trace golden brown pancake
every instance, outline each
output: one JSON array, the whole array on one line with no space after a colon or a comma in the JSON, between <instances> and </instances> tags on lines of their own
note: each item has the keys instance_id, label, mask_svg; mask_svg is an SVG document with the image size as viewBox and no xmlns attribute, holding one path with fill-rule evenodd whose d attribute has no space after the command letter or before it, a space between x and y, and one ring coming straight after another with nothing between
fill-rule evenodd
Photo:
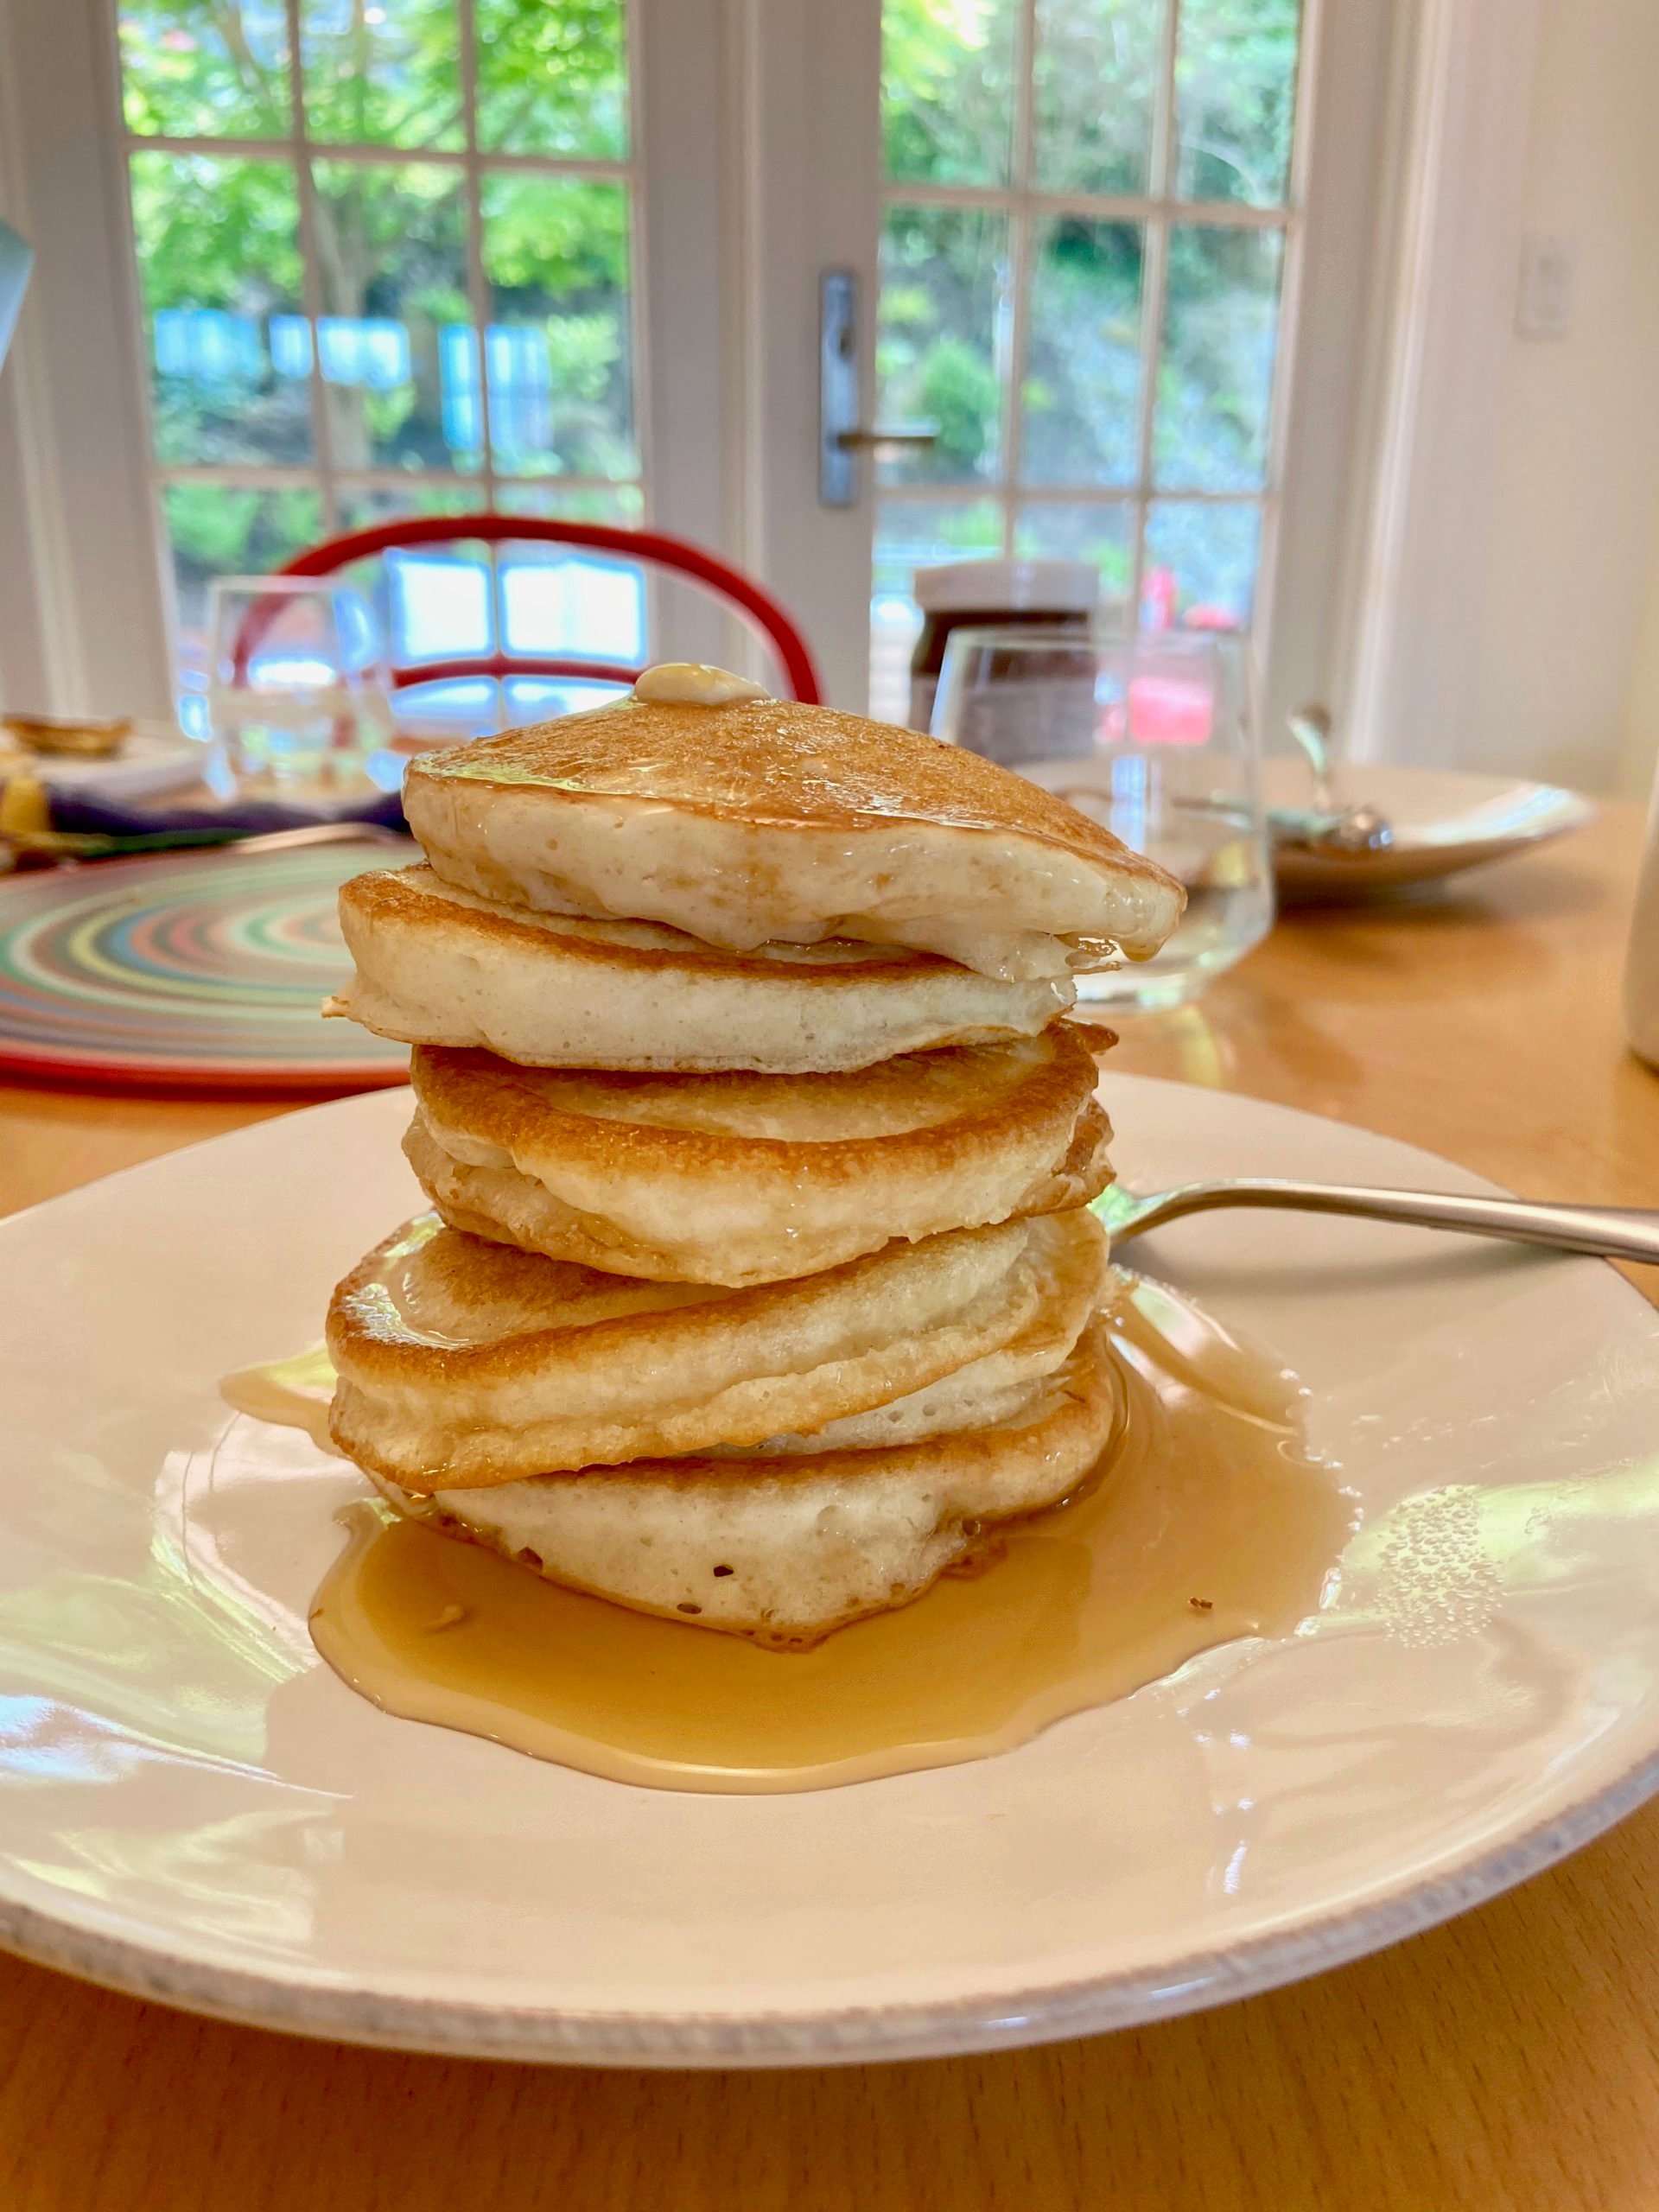
<instances>
[{"instance_id":1,"label":"golden brown pancake","mask_svg":"<svg viewBox=\"0 0 1659 2212\"><path fill-rule=\"evenodd\" d=\"M434 1215L419 1216L370 1254L334 1293L327 1341L339 1378L330 1422L334 1442L362 1466L414 1491L487 1486L534 1474L820 1433L833 1422L906 1398L979 1361L1012 1350L1019 1380L1057 1364L1082 1326L1104 1273L1104 1236L1085 1211L903 1243L801 1281L735 1291L629 1281L451 1230ZM1057 1342L1049 1313L1058 1304L1072 1324Z\"/></svg>"},{"instance_id":2,"label":"golden brown pancake","mask_svg":"<svg viewBox=\"0 0 1659 2212\"><path fill-rule=\"evenodd\" d=\"M356 973L325 1011L354 1019L377 1033L416 1043L484 1048L525 1065L668 1071L748 1069L781 1074L860 1069L898 1053L1036 1033L1074 1000L1070 978L999 982L928 954L848 943L774 946L745 955L722 953L685 934L645 923L601 922L513 910L445 884L429 868L368 872L348 881L340 893L340 918Z\"/></svg>"},{"instance_id":3,"label":"golden brown pancake","mask_svg":"<svg viewBox=\"0 0 1659 2212\"><path fill-rule=\"evenodd\" d=\"M1155 952L1179 919L1185 896L1175 879L1051 793L977 756L919 734L823 707L749 696L709 702L635 698L430 755L412 763L404 785L404 810L434 868L449 884L500 903L547 912L655 921L737 953L773 944L853 939L934 951L993 978L1030 981Z\"/></svg>"},{"instance_id":4,"label":"golden brown pancake","mask_svg":"<svg viewBox=\"0 0 1659 2212\"><path fill-rule=\"evenodd\" d=\"M1085 1331L1071 1356L1016 1416L993 1426L893 1447L743 1461L704 1458L643 1461L622 1468L530 1478L486 1490L442 1490L429 1499L382 1482L391 1501L448 1532L485 1542L556 1581L642 1610L788 1649L806 1646L859 1618L911 1602L943 1573L995 1553L996 1525L1059 1502L1086 1483L1110 1440L1119 1406L1105 1331L1096 1323Z\"/></svg>"},{"instance_id":5,"label":"golden brown pancake","mask_svg":"<svg viewBox=\"0 0 1659 2212\"><path fill-rule=\"evenodd\" d=\"M857 1072L798 1076L622 1074L522 1068L486 1053L418 1046L411 1059L417 1110L404 1149L432 1201L453 1227L620 1274L738 1287L806 1275L903 1240L1084 1205L1107 1184L1109 1125L1095 1098L1095 1057L1110 1033L1060 1022L1033 1039L903 1056Z\"/></svg>"}]
</instances>

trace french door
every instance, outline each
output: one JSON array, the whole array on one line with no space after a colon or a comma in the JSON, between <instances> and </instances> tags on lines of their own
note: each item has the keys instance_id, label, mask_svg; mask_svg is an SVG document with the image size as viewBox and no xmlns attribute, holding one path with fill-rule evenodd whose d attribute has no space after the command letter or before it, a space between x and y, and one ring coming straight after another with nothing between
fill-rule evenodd
<instances>
[{"instance_id":1,"label":"french door","mask_svg":"<svg viewBox=\"0 0 1659 2212\"><path fill-rule=\"evenodd\" d=\"M1270 705L1321 687L1352 444L1387 15L1377 0L1 0L14 79L57 77L10 111L14 172L82 149L104 194L37 193L22 217L58 275L37 308L36 362L74 353L81 397L103 376L102 432L59 429L54 453L105 626L166 626L176 664L199 662L211 577L275 564L321 534L400 512L512 512L653 522L723 550L780 594L810 636L837 702L900 711L917 565L976 553L1070 554L1097 566L1103 595L1136 620L1249 627L1266 659ZM823 315L826 274L836 273L859 442L826 484ZM742 652L677 603L653 609L653 652ZM144 456L130 531L100 434L133 424ZM531 595L551 621L593 620L582 592ZM870 444L894 423L928 442ZM63 68L78 34L90 71Z\"/></svg>"},{"instance_id":2,"label":"french door","mask_svg":"<svg viewBox=\"0 0 1659 2212\"><path fill-rule=\"evenodd\" d=\"M809 0L772 0L750 16L760 111L749 177L756 423L752 526L778 587L810 617L836 697L899 713L916 616L908 589L916 566L976 554L1083 557L1097 567L1106 604L1148 626L1205 623L1252 633L1270 722L1306 696L1330 696L1340 648L1347 539L1365 488L1357 461L1391 39L1399 24L1376 0L869 0L821 10ZM861 448L854 505L836 510L819 497L819 284L830 267L849 270L858 287L863 429L931 427L932 441Z\"/></svg>"}]
</instances>

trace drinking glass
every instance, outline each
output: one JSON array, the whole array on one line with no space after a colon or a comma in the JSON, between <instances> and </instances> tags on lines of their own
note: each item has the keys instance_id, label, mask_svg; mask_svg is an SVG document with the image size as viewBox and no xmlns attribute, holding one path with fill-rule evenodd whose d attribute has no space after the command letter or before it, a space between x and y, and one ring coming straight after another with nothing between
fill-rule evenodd
<instances>
[{"instance_id":1,"label":"drinking glass","mask_svg":"<svg viewBox=\"0 0 1659 2212\"><path fill-rule=\"evenodd\" d=\"M1078 978L1078 1002L1092 1006L1173 1006L1191 998L1262 939L1274 920L1274 889L1255 728L1243 641L1213 632L1053 632L962 628L949 640L932 720L933 734L995 760L1053 791L1180 879L1188 894L1183 920L1154 958Z\"/></svg>"},{"instance_id":2,"label":"drinking glass","mask_svg":"<svg viewBox=\"0 0 1659 2212\"><path fill-rule=\"evenodd\" d=\"M289 793L301 785L334 791L363 783L365 763L393 734L388 682L377 625L365 598L353 587L328 579L232 576L215 579L211 587L210 627L213 658L208 697L209 721L222 782L242 794Z\"/></svg>"}]
</instances>

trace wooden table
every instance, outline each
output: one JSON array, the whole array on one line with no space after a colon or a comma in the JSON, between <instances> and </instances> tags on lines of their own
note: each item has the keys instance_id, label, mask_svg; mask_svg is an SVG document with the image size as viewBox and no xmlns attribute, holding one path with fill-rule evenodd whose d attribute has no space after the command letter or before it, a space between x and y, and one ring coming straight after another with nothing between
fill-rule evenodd
<instances>
[{"instance_id":1,"label":"wooden table","mask_svg":"<svg viewBox=\"0 0 1659 2212\"><path fill-rule=\"evenodd\" d=\"M0 1961L0 2212L255 2212L286 2207L459 2212L555 2206L574 2212L840 2212L1104 2211L1382 2211L1581 2212L1659 2203L1659 1802L1565 1866L1452 1924L1311 1983L1153 2029L980 2060L752 2075L607 2073L442 2061L317 2045L188 2018ZM1444 901L1294 919L1196 1007L1129 1024L1118 1065L1289 1102L1427 1145L1532 1194L1659 1205L1659 1079L1622 1051L1618 982L1641 824L1631 809L1610 810L1598 827L1554 852L1489 871ZM0 1089L0 1209L25 1203L276 1109L105 1097Z\"/></svg>"}]
</instances>

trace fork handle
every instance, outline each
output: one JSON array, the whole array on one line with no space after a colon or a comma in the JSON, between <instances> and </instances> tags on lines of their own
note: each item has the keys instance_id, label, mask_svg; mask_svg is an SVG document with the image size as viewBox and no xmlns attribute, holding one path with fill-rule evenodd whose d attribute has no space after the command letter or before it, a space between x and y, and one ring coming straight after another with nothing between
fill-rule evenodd
<instances>
[{"instance_id":1,"label":"fork handle","mask_svg":"<svg viewBox=\"0 0 1659 2212\"><path fill-rule=\"evenodd\" d=\"M1184 1215L1229 1206L1274 1208L1347 1216L1452 1230L1610 1258L1659 1263L1659 1211L1641 1209L1540 1203L1513 1198L1418 1192L1384 1188L1316 1185L1275 1179L1241 1179L1184 1186L1163 1194L1134 1224L1136 1234Z\"/></svg>"}]
</instances>

